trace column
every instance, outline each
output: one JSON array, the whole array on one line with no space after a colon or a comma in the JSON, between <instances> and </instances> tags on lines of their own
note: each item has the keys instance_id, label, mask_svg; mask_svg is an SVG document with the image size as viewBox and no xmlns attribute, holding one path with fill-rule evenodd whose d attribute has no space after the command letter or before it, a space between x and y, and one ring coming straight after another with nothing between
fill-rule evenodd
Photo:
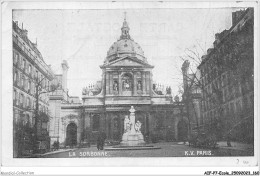
<instances>
[{"instance_id":1,"label":"column","mask_svg":"<svg viewBox=\"0 0 260 176\"><path fill-rule=\"evenodd\" d=\"M149 88L149 95L152 96L152 91L153 87L152 89L153 85L153 77L152 72L149 72L149 85L150 83Z\"/></svg>"},{"instance_id":2,"label":"column","mask_svg":"<svg viewBox=\"0 0 260 176\"><path fill-rule=\"evenodd\" d=\"M142 77L141 75L142 79L142 91L144 95L145 93L145 72L142 72Z\"/></svg>"},{"instance_id":3,"label":"column","mask_svg":"<svg viewBox=\"0 0 260 176\"><path fill-rule=\"evenodd\" d=\"M146 79L146 72L144 72L143 79L143 88L144 86L143 90L144 90L143 94L146 94L146 82L147 84Z\"/></svg>"},{"instance_id":4,"label":"column","mask_svg":"<svg viewBox=\"0 0 260 176\"><path fill-rule=\"evenodd\" d=\"M150 86L151 82L149 78L150 77L149 72L146 72L146 93L149 93L150 91Z\"/></svg>"},{"instance_id":5,"label":"column","mask_svg":"<svg viewBox=\"0 0 260 176\"><path fill-rule=\"evenodd\" d=\"M111 123L110 124L111 139L114 140L114 117L111 117L110 120Z\"/></svg>"},{"instance_id":6,"label":"column","mask_svg":"<svg viewBox=\"0 0 260 176\"><path fill-rule=\"evenodd\" d=\"M124 124L122 124L122 120L123 114L121 113L119 113L119 125L118 123L119 127L119 138L120 140L123 134L122 133L122 128L124 128Z\"/></svg>"},{"instance_id":7,"label":"column","mask_svg":"<svg viewBox=\"0 0 260 176\"><path fill-rule=\"evenodd\" d=\"M164 112L164 137L165 135L164 139L166 140L166 131L168 126L167 126L166 113L166 109Z\"/></svg>"},{"instance_id":8,"label":"column","mask_svg":"<svg viewBox=\"0 0 260 176\"><path fill-rule=\"evenodd\" d=\"M106 88L106 95L109 94L109 74L110 73L106 72L106 82L105 80Z\"/></svg>"},{"instance_id":9,"label":"column","mask_svg":"<svg viewBox=\"0 0 260 176\"><path fill-rule=\"evenodd\" d=\"M119 72L118 74L119 84L119 88L118 86L119 90L119 95L122 95L122 85L121 72Z\"/></svg>"},{"instance_id":10,"label":"column","mask_svg":"<svg viewBox=\"0 0 260 176\"><path fill-rule=\"evenodd\" d=\"M113 76L112 72L109 73L110 77L109 75L110 78L109 83L110 81L109 86L110 94L113 94Z\"/></svg>"},{"instance_id":11,"label":"column","mask_svg":"<svg viewBox=\"0 0 260 176\"><path fill-rule=\"evenodd\" d=\"M108 129L107 131L108 127L107 118L107 114L108 113L104 112L104 125L105 123L104 130L105 134L106 133L108 139Z\"/></svg>"},{"instance_id":12,"label":"column","mask_svg":"<svg viewBox=\"0 0 260 176\"><path fill-rule=\"evenodd\" d=\"M137 73L133 72L133 95L137 95L137 87L136 74Z\"/></svg>"}]
</instances>

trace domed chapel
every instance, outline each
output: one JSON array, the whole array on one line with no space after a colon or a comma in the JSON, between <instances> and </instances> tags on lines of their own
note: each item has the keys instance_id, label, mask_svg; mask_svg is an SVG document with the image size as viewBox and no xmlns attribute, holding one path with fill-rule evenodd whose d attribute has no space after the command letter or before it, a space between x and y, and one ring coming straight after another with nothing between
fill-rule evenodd
<instances>
[{"instance_id":1,"label":"domed chapel","mask_svg":"<svg viewBox=\"0 0 260 176\"><path fill-rule=\"evenodd\" d=\"M111 45L107 52L107 55L103 63L100 67L102 70L102 79L93 85L83 88L82 95L82 103L70 103L54 98L50 98L50 103L54 106L60 106L59 111L51 121L50 128L50 134L53 143L58 138L61 145L79 145L82 143L96 143L98 132L102 131L106 133L107 141L116 141L120 142L124 133L124 118L129 115L129 110L132 105L135 109L136 121L142 122L141 131L144 136L146 141L149 142L156 140L173 141L179 141L187 138L188 130L188 120L185 114L185 110L183 104L179 102L173 102L170 88L167 88L167 91L157 91L156 87L153 83L153 76L152 71L154 66L150 65L141 47L130 35L130 28L125 17L121 29L121 34L119 39Z\"/></svg>"}]
</instances>

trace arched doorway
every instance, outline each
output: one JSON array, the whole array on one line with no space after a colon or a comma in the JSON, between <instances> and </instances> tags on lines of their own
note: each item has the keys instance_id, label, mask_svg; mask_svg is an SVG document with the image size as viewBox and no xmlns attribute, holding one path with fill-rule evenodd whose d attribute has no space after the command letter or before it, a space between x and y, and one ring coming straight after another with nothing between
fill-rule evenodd
<instances>
[{"instance_id":1,"label":"arched doorway","mask_svg":"<svg viewBox=\"0 0 260 176\"><path fill-rule=\"evenodd\" d=\"M178 141L187 141L188 139L188 127L187 123L183 120L181 120L178 124L177 129L178 127Z\"/></svg>"},{"instance_id":2,"label":"arched doorway","mask_svg":"<svg viewBox=\"0 0 260 176\"><path fill-rule=\"evenodd\" d=\"M77 145L77 125L75 123L71 123L67 126L66 133L66 145L69 146L73 146Z\"/></svg>"}]
</instances>

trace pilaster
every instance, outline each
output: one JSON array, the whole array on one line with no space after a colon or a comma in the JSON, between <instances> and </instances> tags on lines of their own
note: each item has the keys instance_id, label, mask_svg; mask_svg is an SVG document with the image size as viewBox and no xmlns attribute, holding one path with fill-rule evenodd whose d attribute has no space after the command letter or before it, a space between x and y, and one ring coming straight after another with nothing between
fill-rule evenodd
<instances>
[{"instance_id":1,"label":"pilaster","mask_svg":"<svg viewBox=\"0 0 260 176\"><path fill-rule=\"evenodd\" d=\"M137 95L137 83L136 72L133 72L133 94L134 96Z\"/></svg>"}]
</instances>

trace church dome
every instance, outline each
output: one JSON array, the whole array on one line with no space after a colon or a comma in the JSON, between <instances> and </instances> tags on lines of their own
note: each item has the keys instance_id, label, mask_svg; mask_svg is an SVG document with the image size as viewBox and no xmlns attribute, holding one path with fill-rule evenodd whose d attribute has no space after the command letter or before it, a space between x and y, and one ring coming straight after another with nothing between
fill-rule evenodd
<instances>
[{"instance_id":1,"label":"church dome","mask_svg":"<svg viewBox=\"0 0 260 176\"><path fill-rule=\"evenodd\" d=\"M121 30L122 32L119 40L113 43L111 47L109 49L107 53L107 58L106 56L105 62L110 62L123 57L128 56L135 57L138 59L142 60L142 61L147 63L147 59L145 58L144 53L142 49L138 43L137 43L130 37L129 32L130 29L127 23L125 18Z\"/></svg>"}]
</instances>

